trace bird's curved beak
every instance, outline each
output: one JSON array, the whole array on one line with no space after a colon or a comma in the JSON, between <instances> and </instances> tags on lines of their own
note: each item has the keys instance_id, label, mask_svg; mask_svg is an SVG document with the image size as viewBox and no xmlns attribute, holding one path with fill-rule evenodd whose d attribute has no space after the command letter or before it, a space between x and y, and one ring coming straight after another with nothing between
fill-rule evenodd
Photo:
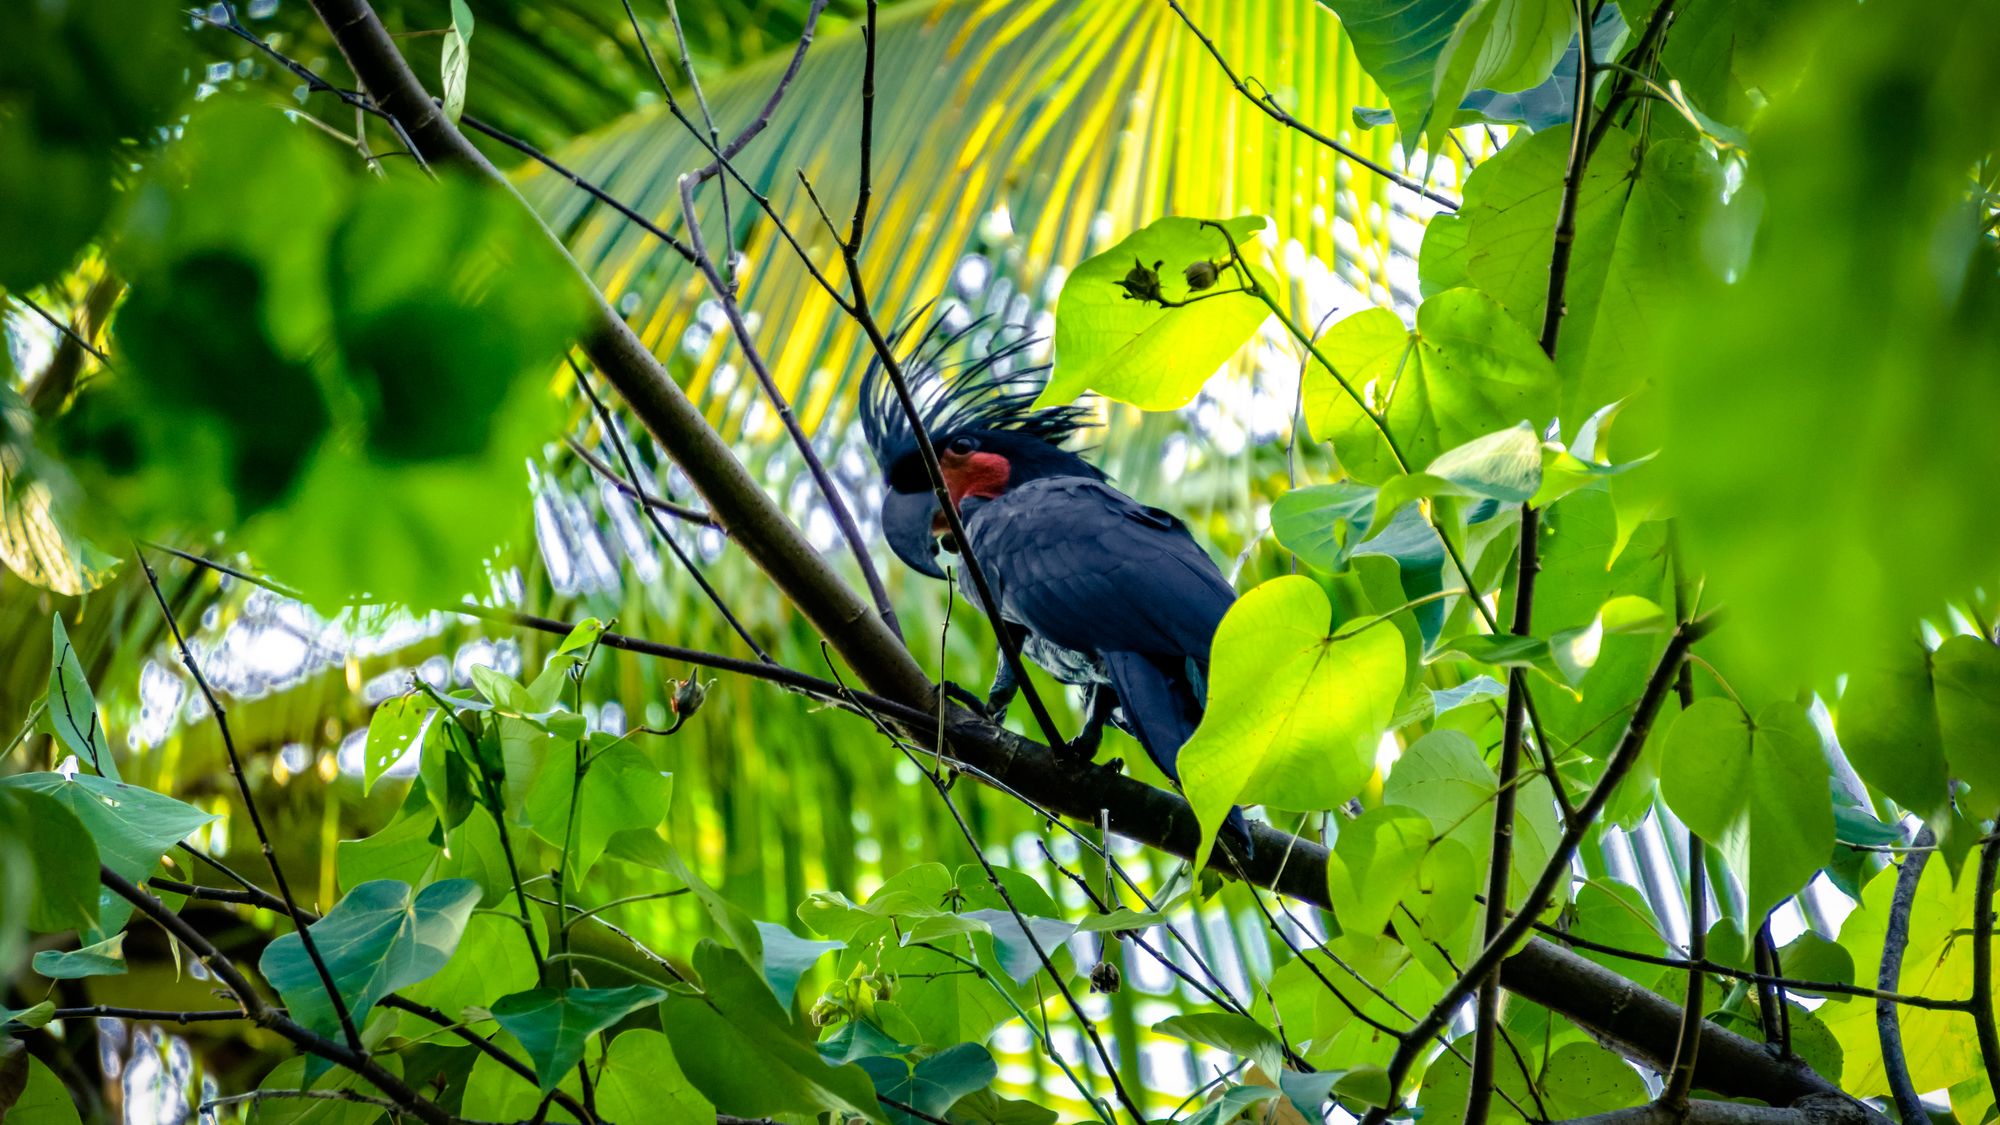
<instances>
[{"instance_id":1,"label":"bird's curved beak","mask_svg":"<svg viewBox=\"0 0 2000 1125\"><path fill-rule=\"evenodd\" d=\"M947 575L937 561L937 546L933 531L934 520L940 513L935 495L929 490L908 493L891 490L885 494L881 518L884 535L894 553L913 569L935 578L944 579Z\"/></svg>"}]
</instances>

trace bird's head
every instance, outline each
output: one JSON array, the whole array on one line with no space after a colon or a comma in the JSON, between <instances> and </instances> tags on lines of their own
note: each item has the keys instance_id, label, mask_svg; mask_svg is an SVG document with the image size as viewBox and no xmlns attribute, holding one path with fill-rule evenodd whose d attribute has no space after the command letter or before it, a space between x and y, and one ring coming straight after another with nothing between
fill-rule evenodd
<instances>
[{"instance_id":1,"label":"bird's head","mask_svg":"<svg viewBox=\"0 0 2000 1125\"><path fill-rule=\"evenodd\" d=\"M912 398L936 452L947 489L955 505L994 498L1031 480L1074 474L1103 480L1103 473L1061 444L1090 424L1088 407L1073 405L1035 410L1031 406L1047 380L1047 366L1026 364L1024 354L1036 341L1021 330L995 327L983 319L954 332L933 321L900 364ZM893 383L878 361L871 364L863 380L860 419L873 456L884 475L883 531L893 551L912 568L937 578L945 575L936 558L938 534L944 522L914 431Z\"/></svg>"}]
</instances>

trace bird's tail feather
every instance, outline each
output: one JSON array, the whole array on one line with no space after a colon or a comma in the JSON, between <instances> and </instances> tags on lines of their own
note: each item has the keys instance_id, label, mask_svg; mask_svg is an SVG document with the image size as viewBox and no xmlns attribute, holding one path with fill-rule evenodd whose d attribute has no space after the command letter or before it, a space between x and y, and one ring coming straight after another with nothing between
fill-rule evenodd
<instances>
[{"instance_id":1,"label":"bird's tail feather","mask_svg":"<svg viewBox=\"0 0 2000 1125\"><path fill-rule=\"evenodd\" d=\"M1201 688L1187 676L1188 662L1178 658L1158 658L1136 653L1108 653L1103 655L1125 719L1125 724L1157 766L1175 785L1179 786L1178 753L1199 724L1203 713ZM1251 842L1247 823L1240 809L1232 807L1225 823L1225 833L1234 838L1246 856L1250 854Z\"/></svg>"}]
</instances>

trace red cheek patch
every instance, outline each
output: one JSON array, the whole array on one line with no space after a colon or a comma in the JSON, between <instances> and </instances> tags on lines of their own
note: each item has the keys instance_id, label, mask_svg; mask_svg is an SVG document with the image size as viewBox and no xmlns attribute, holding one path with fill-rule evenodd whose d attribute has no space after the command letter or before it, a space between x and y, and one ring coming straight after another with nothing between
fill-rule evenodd
<instances>
[{"instance_id":1,"label":"red cheek patch","mask_svg":"<svg viewBox=\"0 0 2000 1125\"><path fill-rule=\"evenodd\" d=\"M994 498L1005 490L1011 474L1011 466L1004 456L995 453L975 452L962 455L948 455L941 459L940 466L944 474L948 490L955 506L968 497Z\"/></svg>"}]
</instances>

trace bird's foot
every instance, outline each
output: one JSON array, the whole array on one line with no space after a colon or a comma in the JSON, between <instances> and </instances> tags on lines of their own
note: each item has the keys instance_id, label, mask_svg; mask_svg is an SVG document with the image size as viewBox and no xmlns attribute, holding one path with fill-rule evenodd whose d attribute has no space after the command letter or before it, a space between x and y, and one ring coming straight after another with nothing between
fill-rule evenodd
<instances>
[{"instance_id":1,"label":"bird's foot","mask_svg":"<svg viewBox=\"0 0 2000 1125\"><path fill-rule=\"evenodd\" d=\"M986 700L970 690L950 680L946 680L940 686L945 697L981 717L991 718Z\"/></svg>"},{"instance_id":2,"label":"bird's foot","mask_svg":"<svg viewBox=\"0 0 2000 1125\"><path fill-rule=\"evenodd\" d=\"M1081 763L1090 761L1094 757L1102 742L1102 730L1098 729L1085 729L1074 738L1055 747L1059 756Z\"/></svg>"}]
</instances>

